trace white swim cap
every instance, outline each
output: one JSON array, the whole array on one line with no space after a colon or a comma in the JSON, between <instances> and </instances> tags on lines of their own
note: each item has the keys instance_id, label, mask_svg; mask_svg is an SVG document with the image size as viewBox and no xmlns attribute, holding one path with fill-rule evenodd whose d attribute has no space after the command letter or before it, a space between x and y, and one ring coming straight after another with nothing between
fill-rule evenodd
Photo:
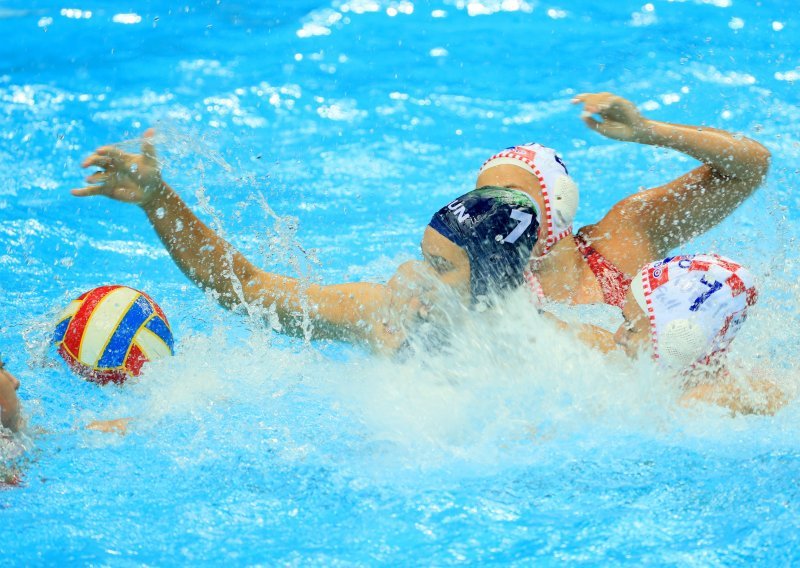
<instances>
[{"instance_id":1,"label":"white swim cap","mask_svg":"<svg viewBox=\"0 0 800 568\"><path fill-rule=\"evenodd\" d=\"M749 271L731 260L712 254L672 256L658 262L648 264L635 276L631 284L631 290L635 300L649 318L655 358L670 367L681 369L708 359L711 355L725 350L733 339L746 318L747 309L756 303L757 295L753 278Z\"/></svg>"},{"instance_id":2,"label":"white swim cap","mask_svg":"<svg viewBox=\"0 0 800 568\"><path fill-rule=\"evenodd\" d=\"M543 254L547 253L555 243L572 233L572 224L578 206L579 194L577 186L568 173L566 166L553 149L534 143L526 144L507 148L488 159L481 167L479 174L493 167L501 165L514 165L531 173L538 178L544 201L544 223L547 233L544 243Z\"/></svg>"}]
</instances>

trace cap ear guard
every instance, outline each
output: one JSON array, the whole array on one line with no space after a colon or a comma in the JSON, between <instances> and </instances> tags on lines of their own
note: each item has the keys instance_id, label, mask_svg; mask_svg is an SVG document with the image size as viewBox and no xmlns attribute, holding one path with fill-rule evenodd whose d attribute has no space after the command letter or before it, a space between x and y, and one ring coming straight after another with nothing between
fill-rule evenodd
<instances>
[{"instance_id":1,"label":"cap ear guard","mask_svg":"<svg viewBox=\"0 0 800 568\"><path fill-rule=\"evenodd\" d=\"M551 204L552 214L558 221L561 226L571 225L578 208L579 198L579 192L577 186L570 176L560 176L555 182L552 195Z\"/></svg>"},{"instance_id":2,"label":"cap ear guard","mask_svg":"<svg viewBox=\"0 0 800 568\"><path fill-rule=\"evenodd\" d=\"M696 323L688 319L677 319L667 323L664 328L658 336L658 344L659 360L669 367L676 368L685 368L696 362L704 356L708 349L708 341L701 327Z\"/></svg>"},{"instance_id":3,"label":"cap ear guard","mask_svg":"<svg viewBox=\"0 0 800 568\"><path fill-rule=\"evenodd\" d=\"M690 366L703 356L708 347L708 340L699 324L689 319L677 319L670 321L657 333L651 312L647 306L647 293L644 287L644 278L647 271L647 266L636 274L631 282L630 290L636 302L650 321L654 354L658 361L668 367L675 369L684 368Z\"/></svg>"}]
</instances>

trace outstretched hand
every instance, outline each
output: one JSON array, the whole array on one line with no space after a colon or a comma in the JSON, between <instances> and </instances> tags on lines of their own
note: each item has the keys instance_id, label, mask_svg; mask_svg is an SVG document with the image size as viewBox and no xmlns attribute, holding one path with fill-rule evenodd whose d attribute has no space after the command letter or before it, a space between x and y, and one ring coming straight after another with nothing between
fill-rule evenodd
<instances>
[{"instance_id":1,"label":"outstretched hand","mask_svg":"<svg viewBox=\"0 0 800 568\"><path fill-rule=\"evenodd\" d=\"M81 164L83 168L95 167L100 169L87 177L86 182L92 185L72 190L72 194L79 197L103 195L119 201L144 205L151 199L163 185L152 140L154 133L154 129L148 129L143 135L141 146L141 154L128 153L113 145L100 147Z\"/></svg>"},{"instance_id":2,"label":"outstretched hand","mask_svg":"<svg viewBox=\"0 0 800 568\"><path fill-rule=\"evenodd\" d=\"M627 100L611 93L587 93L578 95L572 100L572 104L583 104L582 118L588 127L609 138L617 140L640 142L646 133L646 120L639 112L634 104ZM602 120L598 120L591 115L598 115Z\"/></svg>"}]
</instances>

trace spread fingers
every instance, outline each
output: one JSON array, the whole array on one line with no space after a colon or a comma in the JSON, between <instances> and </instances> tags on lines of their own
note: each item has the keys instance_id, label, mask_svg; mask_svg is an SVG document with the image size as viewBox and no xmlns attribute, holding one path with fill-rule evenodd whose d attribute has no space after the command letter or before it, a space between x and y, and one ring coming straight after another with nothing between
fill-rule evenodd
<instances>
[{"instance_id":1,"label":"spread fingers","mask_svg":"<svg viewBox=\"0 0 800 568\"><path fill-rule=\"evenodd\" d=\"M84 197L97 195L102 193L101 188L103 186L87 186L87 187L72 189L71 194L78 197Z\"/></svg>"},{"instance_id":2,"label":"spread fingers","mask_svg":"<svg viewBox=\"0 0 800 568\"><path fill-rule=\"evenodd\" d=\"M109 175L107 172L102 171L98 171L88 176L85 180L88 183L95 184L104 182L108 179Z\"/></svg>"},{"instance_id":3,"label":"spread fingers","mask_svg":"<svg viewBox=\"0 0 800 568\"><path fill-rule=\"evenodd\" d=\"M81 165L84 168L92 167L105 168L109 167L112 163L112 158L102 155L95 153L86 158Z\"/></svg>"}]
</instances>

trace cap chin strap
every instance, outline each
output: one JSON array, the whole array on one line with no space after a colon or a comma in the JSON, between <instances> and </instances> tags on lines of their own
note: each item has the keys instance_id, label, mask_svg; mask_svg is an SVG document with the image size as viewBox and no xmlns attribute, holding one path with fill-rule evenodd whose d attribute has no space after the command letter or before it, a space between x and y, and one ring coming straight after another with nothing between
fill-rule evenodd
<instances>
[{"instance_id":1,"label":"cap chin strap","mask_svg":"<svg viewBox=\"0 0 800 568\"><path fill-rule=\"evenodd\" d=\"M544 242L539 258L543 257L561 240L573 233L572 223L578 206L578 189L571 177L562 175L557 178L552 188L546 189L542 184L542 192L546 203L547 237Z\"/></svg>"},{"instance_id":2,"label":"cap chin strap","mask_svg":"<svg viewBox=\"0 0 800 568\"><path fill-rule=\"evenodd\" d=\"M639 271L633 278L631 282L630 290L633 295L636 302L646 315L648 311L645 298L645 293L643 283L644 271Z\"/></svg>"},{"instance_id":3,"label":"cap chin strap","mask_svg":"<svg viewBox=\"0 0 800 568\"><path fill-rule=\"evenodd\" d=\"M659 339L656 329L654 314L652 307L648 306L648 291L645 290L644 283L644 278L646 270L642 268L633 278L630 285L630 290L637 304L647 318L651 337L651 344L653 352L653 359L659 360Z\"/></svg>"}]
</instances>

